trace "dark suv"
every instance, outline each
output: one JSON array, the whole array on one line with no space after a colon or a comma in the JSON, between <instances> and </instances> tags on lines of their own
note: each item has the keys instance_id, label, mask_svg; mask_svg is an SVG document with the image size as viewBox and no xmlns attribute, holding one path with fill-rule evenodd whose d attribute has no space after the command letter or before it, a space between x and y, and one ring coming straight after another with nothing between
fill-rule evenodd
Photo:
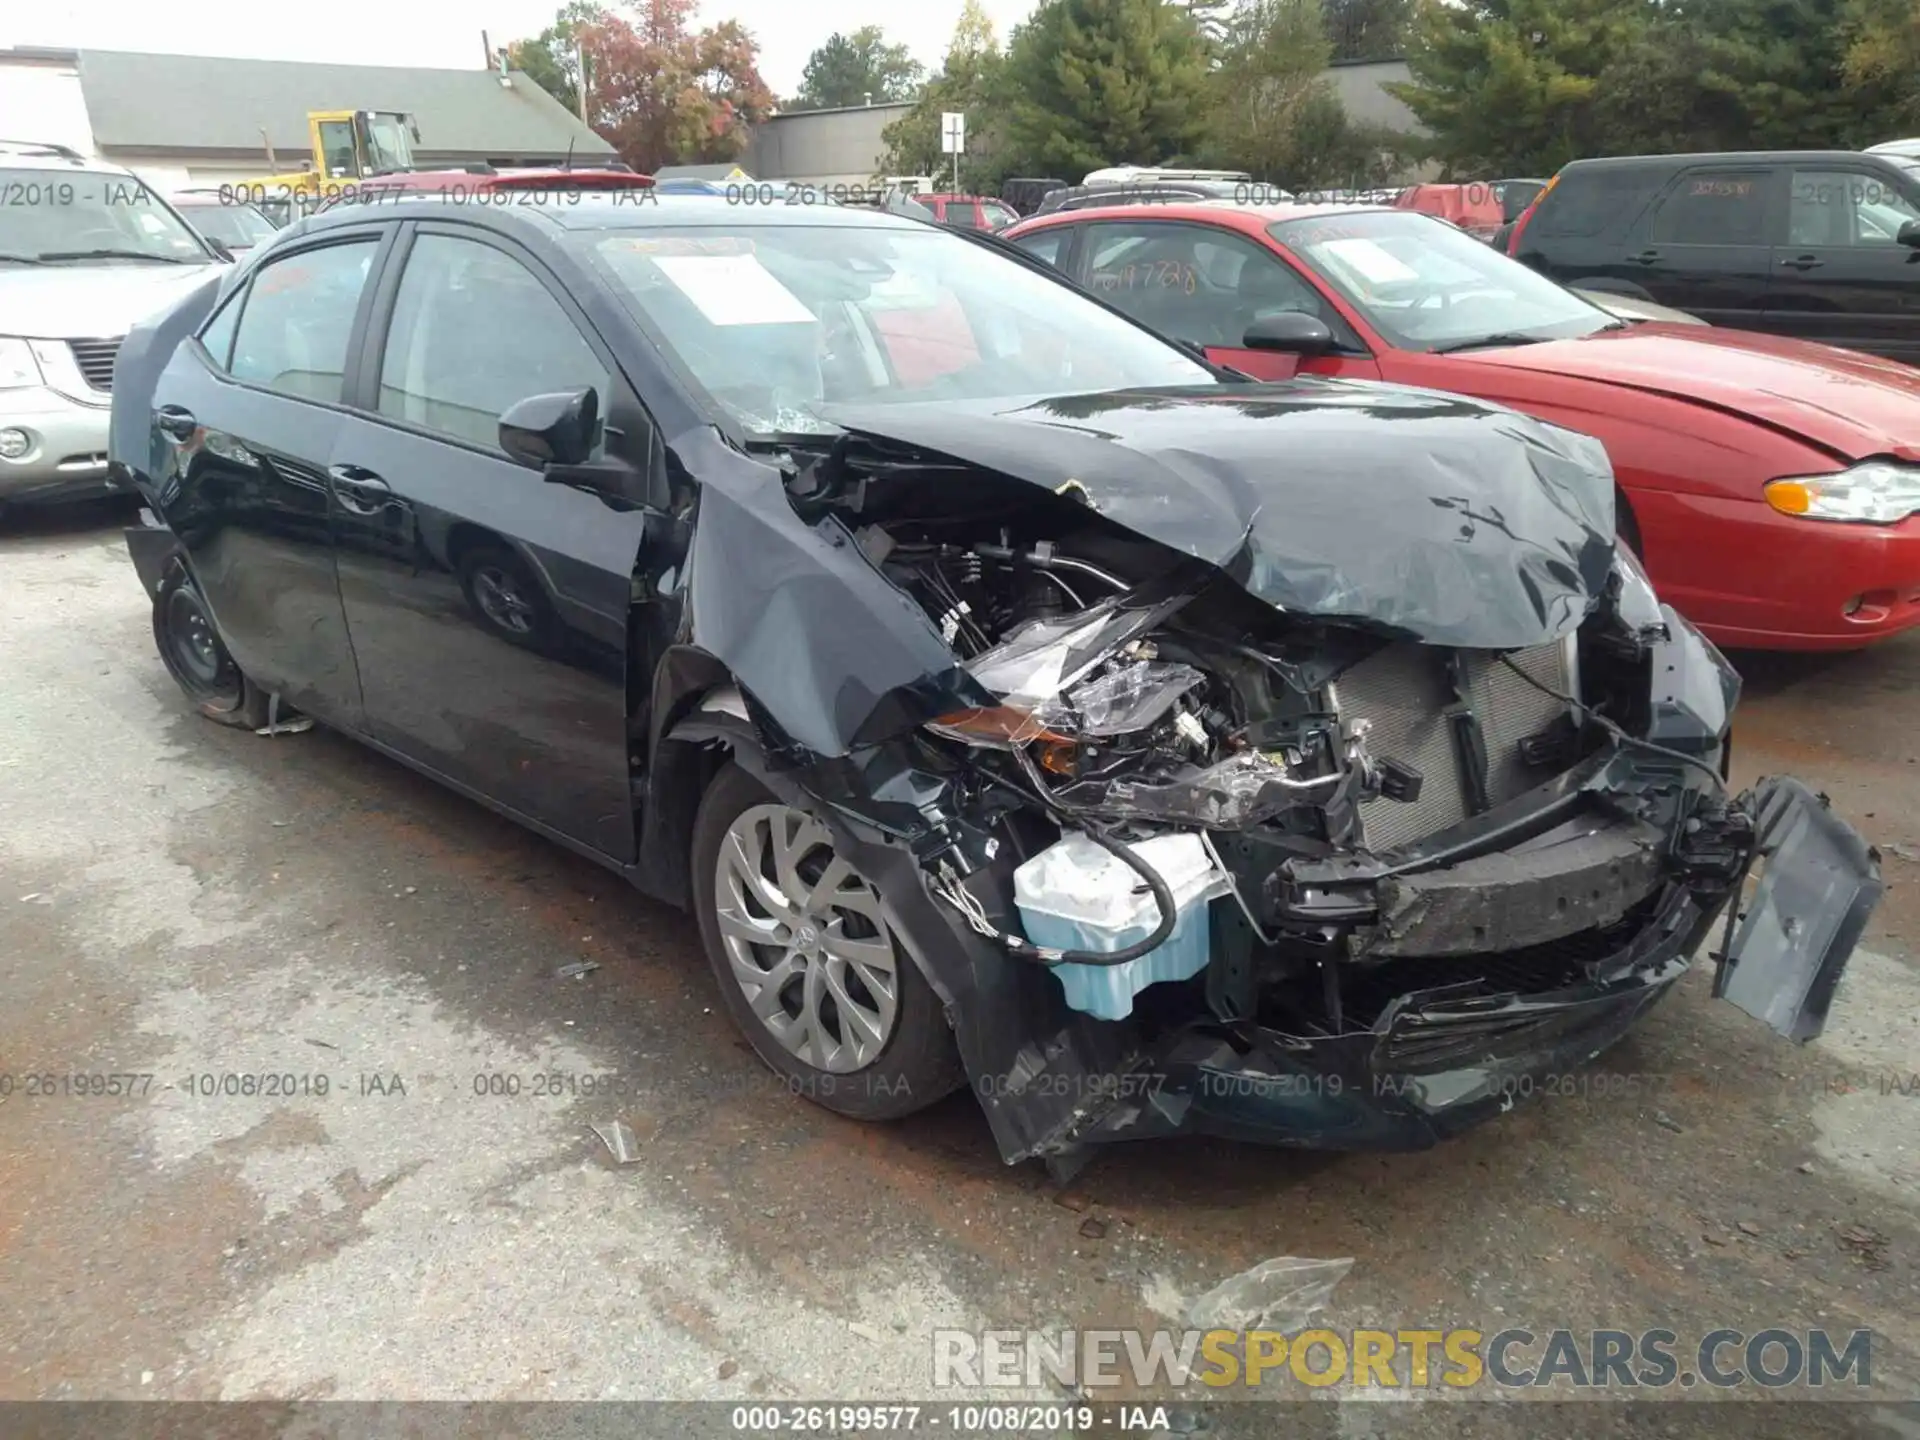
<instances>
[{"instance_id":1,"label":"dark suv","mask_svg":"<svg viewBox=\"0 0 1920 1440\"><path fill-rule=\"evenodd\" d=\"M1785 335L1920 364L1920 161L1892 155L1845 152L1755 152L1584 160L1565 166L1507 240L1508 253L1561 282L1626 294L1685 310L1711 323Z\"/></svg>"}]
</instances>

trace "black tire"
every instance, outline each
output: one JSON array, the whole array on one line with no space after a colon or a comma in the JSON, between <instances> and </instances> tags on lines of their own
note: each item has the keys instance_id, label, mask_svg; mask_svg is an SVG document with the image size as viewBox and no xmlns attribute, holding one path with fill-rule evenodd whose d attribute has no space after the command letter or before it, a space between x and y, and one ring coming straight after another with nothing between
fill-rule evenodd
<instances>
[{"instance_id":1,"label":"black tire","mask_svg":"<svg viewBox=\"0 0 1920 1440\"><path fill-rule=\"evenodd\" d=\"M545 589L530 566L508 547L484 541L462 552L457 562L457 578L467 602L488 633L524 648L543 650L551 647L558 633L554 611Z\"/></svg>"},{"instance_id":2,"label":"black tire","mask_svg":"<svg viewBox=\"0 0 1920 1440\"><path fill-rule=\"evenodd\" d=\"M875 1058L851 1073L834 1073L814 1066L788 1050L753 1010L741 983L735 980L719 928L716 898L721 845L733 823L754 807L778 802L771 792L739 766L729 763L718 773L704 795L693 831L691 854L694 903L704 948L725 1008L764 1063L787 1082L788 1089L840 1114L860 1120L887 1120L914 1113L947 1096L964 1084L966 1076L940 1001L901 944L895 939L897 992L894 1026Z\"/></svg>"},{"instance_id":3,"label":"black tire","mask_svg":"<svg viewBox=\"0 0 1920 1440\"><path fill-rule=\"evenodd\" d=\"M185 565L176 560L163 575L152 608L152 628L159 655L171 675L203 717L228 727L257 730L268 724L269 696L242 673L220 639L205 602Z\"/></svg>"}]
</instances>

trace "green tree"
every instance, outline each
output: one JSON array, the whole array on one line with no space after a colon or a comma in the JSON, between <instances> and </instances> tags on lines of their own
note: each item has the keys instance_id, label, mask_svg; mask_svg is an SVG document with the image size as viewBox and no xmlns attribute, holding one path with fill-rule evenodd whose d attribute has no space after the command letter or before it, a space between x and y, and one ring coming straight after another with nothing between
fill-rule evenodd
<instances>
[{"instance_id":1,"label":"green tree","mask_svg":"<svg viewBox=\"0 0 1920 1440\"><path fill-rule=\"evenodd\" d=\"M525 74L572 112L578 113L579 66L576 40L583 27L596 24L607 18L608 11L588 0L574 0L558 12L553 23L534 38L514 42L507 47L509 65Z\"/></svg>"},{"instance_id":2,"label":"green tree","mask_svg":"<svg viewBox=\"0 0 1920 1440\"><path fill-rule=\"evenodd\" d=\"M1920 7L1911 0L1848 0L1841 15L1845 48L1842 71L1852 92L1877 97L1880 120L1886 131L1870 143L1920 132Z\"/></svg>"},{"instance_id":3,"label":"green tree","mask_svg":"<svg viewBox=\"0 0 1920 1440\"><path fill-rule=\"evenodd\" d=\"M1046 0L1013 34L1007 58L1008 144L1035 172L1073 179L1089 170L1116 164L1158 164L1190 154L1205 140L1209 55L1192 13L1172 0Z\"/></svg>"},{"instance_id":4,"label":"green tree","mask_svg":"<svg viewBox=\"0 0 1920 1440\"><path fill-rule=\"evenodd\" d=\"M905 44L888 44L881 26L867 25L846 36L837 32L812 52L804 68L801 88L790 109L818 109L892 102L907 98L921 82L924 68L913 60Z\"/></svg>"},{"instance_id":5,"label":"green tree","mask_svg":"<svg viewBox=\"0 0 1920 1440\"><path fill-rule=\"evenodd\" d=\"M1240 0L1226 19L1215 66L1207 83L1207 152L1226 166L1248 169L1260 178L1286 183L1295 169L1297 123L1304 103L1325 83L1322 76L1331 54L1320 0Z\"/></svg>"},{"instance_id":6,"label":"green tree","mask_svg":"<svg viewBox=\"0 0 1920 1440\"><path fill-rule=\"evenodd\" d=\"M1615 153L1605 129L1602 76L1632 60L1651 42L1651 0L1423 0L1407 32L1406 57L1412 81L1387 88L1406 103L1430 133L1429 149L1453 172L1471 176L1550 174L1568 161L1583 155Z\"/></svg>"},{"instance_id":7,"label":"green tree","mask_svg":"<svg viewBox=\"0 0 1920 1440\"><path fill-rule=\"evenodd\" d=\"M1920 126L1920 6L1909 0L1433 0L1424 0L1409 33L1410 85L1391 87L1431 131L1431 151L1461 175L1546 173L1576 156L1702 150L1851 148Z\"/></svg>"},{"instance_id":8,"label":"green tree","mask_svg":"<svg viewBox=\"0 0 1920 1440\"><path fill-rule=\"evenodd\" d=\"M1001 101L1005 62L991 21L978 0L966 0L940 71L922 88L911 110L883 130L884 173L940 175L951 172L952 160L941 152L940 115L950 111L967 115L967 152L961 161L964 187L991 194L1009 172Z\"/></svg>"},{"instance_id":9,"label":"green tree","mask_svg":"<svg viewBox=\"0 0 1920 1440\"><path fill-rule=\"evenodd\" d=\"M1327 36L1331 46L1331 58L1338 60L1375 60L1399 57L1404 41L1404 33L1415 9L1412 0L1323 0Z\"/></svg>"}]
</instances>

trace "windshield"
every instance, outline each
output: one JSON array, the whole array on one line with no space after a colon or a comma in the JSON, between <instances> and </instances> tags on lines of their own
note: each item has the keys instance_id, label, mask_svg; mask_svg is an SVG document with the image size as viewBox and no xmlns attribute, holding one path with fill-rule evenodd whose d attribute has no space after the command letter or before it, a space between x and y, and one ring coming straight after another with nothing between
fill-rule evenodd
<instances>
[{"instance_id":1,"label":"windshield","mask_svg":"<svg viewBox=\"0 0 1920 1440\"><path fill-rule=\"evenodd\" d=\"M1463 346L1496 337L1567 338L1589 334L1612 323L1608 315L1570 291L1444 221L1410 212L1376 212L1282 221L1269 232L1354 304L1367 320L1398 348L1420 350Z\"/></svg>"},{"instance_id":2,"label":"windshield","mask_svg":"<svg viewBox=\"0 0 1920 1440\"><path fill-rule=\"evenodd\" d=\"M0 168L0 260L57 262L71 258L137 262L212 263L204 246L152 191L131 175L59 170Z\"/></svg>"},{"instance_id":3,"label":"windshield","mask_svg":"<svg viewBox=\"0 0 1920 1440\"><path fill-rule=\"evenodd\" d=\"M641 319L700 386L747 431L760 435L831 432L835 404L1034 398L1121 388L1205 384L1213 374L1185 353L1018 261L947 231L917 228L731 224L721 227L627 230L580 236Z\"/></svg>"},{"instance_id":4,"label":"windshield","mask_svg":"<svg viewBox=\"0 0 1920 1440\"><path fill-rule=\"evenodd\" d=\"M275 227L259 210L249 204L228 204L197 202L179 206L182 215L193 228L207 238L220 241L230 249L250 248L270 238L275 232Z\"/></svg>"},{"instance_id":5,"label":"windshield","mask_svg":"<svg viewBox=\"0 0 1920 1440\"><path fill-rule=\"evenodd\" d=\"M372 174L389 174L414 168L407 126L398 115L374 113L366 118L366 128L370 169Z\"/></svg>"}]
</instances>

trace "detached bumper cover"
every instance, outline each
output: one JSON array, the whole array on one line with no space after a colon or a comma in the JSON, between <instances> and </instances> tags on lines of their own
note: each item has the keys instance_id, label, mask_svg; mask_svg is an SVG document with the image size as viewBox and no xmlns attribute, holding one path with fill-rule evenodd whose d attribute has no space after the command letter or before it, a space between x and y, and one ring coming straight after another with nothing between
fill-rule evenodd
<instances>
[{"instance_id":1,"label":"detached bumper cover","mask_svg":"<svg viewBox=\"0 0 1920 1440\"><path fill-rule=\"evenodd\" d=\"M1758 881L1726 955L1720 961L1713 992L1794 1041L1808 1041L1820 1033L1845 966L1883 892L1877 854L1853 828L1833 814L1826 799L1795 779L1766 779L1754 790L1751 803L1757 834Z\"/></svg>"}]
</instances>

